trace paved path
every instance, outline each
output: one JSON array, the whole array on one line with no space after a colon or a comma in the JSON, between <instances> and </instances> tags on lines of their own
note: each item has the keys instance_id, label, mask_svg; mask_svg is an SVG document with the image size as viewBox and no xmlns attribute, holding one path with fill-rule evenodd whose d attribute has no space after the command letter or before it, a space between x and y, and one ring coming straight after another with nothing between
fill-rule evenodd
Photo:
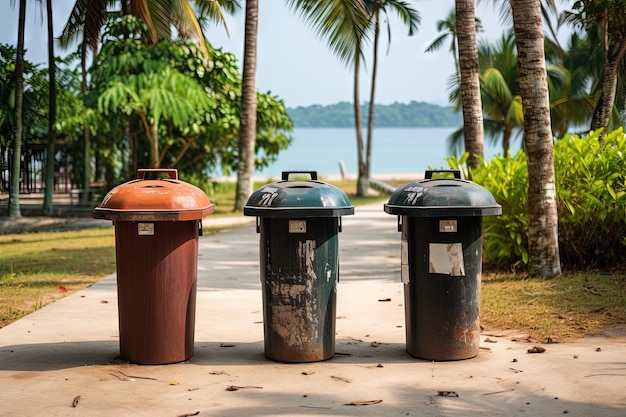
<instances>
[{"instance_id":1,"label":"paved path","mask_svg":"<svg viewBox=\"0 0 626 417\"><path fill-rule=\"evenodd\" d=\"M200 238L195 349L191 359L183 363L153 366L129 364L119 359L118 317L115 276L108 277L86 289L58 301L0 330L0 402L3 416L337 416L622 416L626 415L626 338L616 333L585 338L575 343L543 345L545 353L527 354L534 345L503 334L482 334L480 354L469 360L438 362L416 359L405 352L403 285L400 281L400 240L395 217L383 213L382 204L357 207L356 215L344 217L340 242L341 278L337 288L336 356L324 362L285 364L264 358L262 293L259 278L259 238L252 223ZM243 387L235 391L227 391L228 386Z\"/></svg>"}]
</instances>

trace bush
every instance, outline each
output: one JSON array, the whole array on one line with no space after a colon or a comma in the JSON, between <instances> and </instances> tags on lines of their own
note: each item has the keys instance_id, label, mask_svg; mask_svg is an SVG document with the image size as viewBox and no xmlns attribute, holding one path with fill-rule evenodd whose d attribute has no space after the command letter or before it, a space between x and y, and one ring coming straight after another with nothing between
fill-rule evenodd
<instances>
[{"instance_id":1,"label":"bush","mask_svg":"<svg viewBox=\"0 0 626 417\"><path fill-rule=\"evenodd\" d=\"M623 266L626 262L624 255L626 244L626 141L622 127L606 135L601 144L598 132L590 132L587 136L568 135L556 142L554 150L557 202L559 217L559 241L561 261L565 268L611 268ZM528 180L526 159L523 150L514 155L499 156L469 172L473 181L489 190L503 209L503 216L488 216L484 218L485 259L500 268L513 269L525 266L528 262L528 243L527 196ZM467 170L465 164L467 154L460 159L448 158L450 168Z\"/></svg>"}]
</instances>

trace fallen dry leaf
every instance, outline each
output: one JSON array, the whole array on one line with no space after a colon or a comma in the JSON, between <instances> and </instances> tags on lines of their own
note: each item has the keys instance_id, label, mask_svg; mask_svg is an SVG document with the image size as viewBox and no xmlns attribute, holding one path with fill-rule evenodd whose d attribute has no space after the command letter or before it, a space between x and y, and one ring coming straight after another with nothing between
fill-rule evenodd
<instances>
[{"instance_id":1,"label":"fallen dry leaf","mask_svg":"<svg viewBox=\"0 0 626 417\"><path fill-rule=\"evenodd\" d=\"M452 397L459 397L458 393L454 391L437 391L437 392L439 396Z\"/></svg>"},{"instance_id":2,"label":"fallen dry leaf","mask_svg":"<svg viewBox=\"0 0 626 417\"><path fill-rule=\"evenodd\" d=\"M228 385L226 389L226 391L237 391L241 389L261 389L264 387L256 386L242 386Z\"/></svg>"},{"instance_id":3,"label":"fallen dry leaf","mask_svg":"<svg viewBox=\"0 0 626 417\"><path fill-rule=\"evenodd\" d=\"M335 376L330 376L330 378L335 380L347 383L350 383L351 381L352 380L343 377Z\"/></svg>"},{"instance_id":4,"label":"fallen dry leaf","mask_svg":"<svg viewBox=\"0 0 626 417\"><path fill-rule=\"evenodd\" d=\"M358 406L373 405L381 403L384 400L369 400L367 401L354 401L349 403L343 404L345 405Z\"/></svg>"}]
</instances>

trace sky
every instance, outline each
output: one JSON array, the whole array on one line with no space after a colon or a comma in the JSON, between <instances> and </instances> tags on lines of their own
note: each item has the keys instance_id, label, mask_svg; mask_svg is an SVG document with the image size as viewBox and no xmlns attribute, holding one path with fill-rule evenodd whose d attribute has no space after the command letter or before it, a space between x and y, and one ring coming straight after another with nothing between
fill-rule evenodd
<instances>
[{"instance_id":1,"label":"sky","mask_svg":"<svg viewBox=\"0 0 626 417\"><path fill-rule=\"evenodd\" d=\"M353 95L353 71L345 66L328 48L325 41L317 37L313 30L285 5L284 0L259 0L259 18L257 64L257 90L274 95L282 99L287 107L307 106L314 104L328 105L344 101L351 102ZM448 104L447 82L454 69L454 62L448 43L436 52L426 53L425 50L439 34L436 28L437 21L445 19L454 7L454 0L408 0L421 15L421 22L417 33L409 37L406 29L394 14L389 15L392 31L390 45L388 49L385 30L379 49L379 63L375 99L377 104L406 103L414 101L444 105ZM27 0L26 60L47 65L47 32L45 18L36 2ZM227 17L228 37L223 27L205 28L205 34L212 44L238 56L241 69L244 40L244 10L240 10L236 15ZM498 12L493 10L492 2L481 2L476 8L476 14L481 20L486 32L479 34L479 39L497 40L507 28L501 23ZM11 7L9 0L0 0L6 3L0 16L0 42L17 45L18 6ZM58 36L66 22L74 2L70 0L54 0L53 4L54 34ZM361 99L368 102L370 87L371 53L366 53L366 66L361 74Z\"/></svg>"}]
</instances>

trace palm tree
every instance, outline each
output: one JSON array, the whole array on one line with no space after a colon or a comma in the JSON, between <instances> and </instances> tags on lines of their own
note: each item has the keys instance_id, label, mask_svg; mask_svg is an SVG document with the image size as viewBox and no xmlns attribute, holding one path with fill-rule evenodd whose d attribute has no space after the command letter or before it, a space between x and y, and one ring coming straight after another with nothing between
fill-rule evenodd
<instances>
[{"instance_id":1,"label":"palm tree","mask_svg":"<svg viewBox=\"0 0 626 417\"><path fill-rule=\"evenodd\" d=\"M487 118L485 122L485 130L489 136L501 136L503 155L507 154L510 148L511 137L516 130L522 130L523 124L523 115L519 90L518 61L513 33L503 36L494 48L488 42L481 42L478 49L481 72L480 77L481 95L483 111Z\"/></svg>"},{"instance_id":2,"label":"palm tree","mask_svg":"<svg viewBox=\"0 0 626 417\"><path fill-rule=\"evenodd\" d=\"M472 168L478 167L480 159L484 157L484 138L482 106L479 77L480 71L476 33L475 0L456 0L456 28L459 56L457 69L460 79L460 93L463 112L463 127L465 150L469 155L467 162L468 166Z\"/></svg>"},{"instance_id":3,"label":"palm tree","mask_svg":"<svg viewBox=\"0 0 626 417\"><path fill-rule=\"evenodd\" d=\"M439 20L436 23L436 27L440 35L432 41L430 45L426 48L425 52L435 52L441 48L448 39L450 42L449 51L452 53L456 70L458 67L457 39L456 16L455 9L451 9L445 19ZM477 18L477 24L479 22Z\"/></svg>"},{"instance_id":4,"label":"palm tree","mask_svg":"<svg viewBox=\"0 0 626 417\"><path fill-rule=\"evenodd\" d=\"M568 16L568 21L585 29L592 40L598 44L599 49L603 51L604 68L600 93L591 122L591 130L603 128L602 138L609 128L612 113L614 108L618 82L618 75L620 67L624 64L626 53L626 6L623 2L601 1L582 0L575 3L575 12Z\"/></svg>"},{"instance_id":5,"label":"palm tree","mask_svg":"<svg viewBox=\"0 0 626 417\"><path fill-rule=\"evenodd\" d=\"M367 0L366 4L372 16L373 26L373 57L370 94L368 113L368 123L366 143L366 152L364 156L359 155L359 173L357 189L357 195L361 196L369 194L369 183L371 172L371 157L374 127L375 93L378 63L378 49L380 33L381 17L381 12L388 16L387 8L393 10L408 27L408 35L412 36L417 29L420 19L419 13L415 10L407 3L403 1L393 0ZM388 41L391 42L391 27L387 18L387 27Z\"/></svg>"},{"instance_id":6,"label":"palm tree","mask_svg":"<svg viewBox=\"0 0 626 417\"><path fill-rule=\"evenodd\" d=\"M362 171L364 167L364 153L362 117L360 102L359 75L364 43L368 41L367 32L371 23L369 13L363 0L333 0L329 1L309 0L287 0L287 5L294 10L298 10L301 17L313 26L315 32L321 37L325 37L332 52L336 54L347 66L352 67L354 75L353 105L357 140L357 151L359 171L359 178L357 188L357 195L363 195L367 191L368 183L364 189L361 178L367 178L366 173Z\"/></svg>"},{"instance_id":7,"label":"palm tree","mask_svg":"<svg viewBox=\"0 0 626 417\"><path fill-rule=\"evenodd\" d=\"M239 155L235 206L234 210L242 210L246 200L252 192L253 184L252 179L254 172L257 99L256 101L256 68L258 21L258 0L246 0L245 37L240 114L240 124L238 140L239 144Z\"/></svg>"},{"instance_id":8,"label":"palm tree","mask_svg":"<svg viewBox=\"0 0 626 417\"><path fill-rule=\"evenodd\" d=\"M554 161L550 115L549 97L545 62L544 41L540 0L511 0L516 43L518 51L519 84L524 116L524 139L528 168L528 212L529 272L531 276L549 277L561 274L558 238L558 217L556 201Z\"/></svg>"},{"instance_id":9,"label":"palm tree","mask_svg":"<svg viewBox=\"0 0 626 417\"><path fill-rule=\"evenodd\" d=\"M450 45L449 50L453 56L455 67L458 71L459 64L458 63L457 42L456 9L452 9L444 20L438 20L436 25L437 31L441 34L427 47L426 52L434 52L440 49L444 45L445 41L450 40ZM482 22L478 17L475 17L475 32L479 33L483 31Z\"/></svg>"},{"instance_id":10,"label":"palm tree","mask_svg":"<svg viewBox=\"0 0 626 417\"><path fill-rule=\"evenodd\" d=\"M21 152L23 128L22 122L23 110L23 103L24 81L23 77L24 67L24 41L26 5L26 0L20 0L19 5L18 38L15 71L15 112L14 116L15 124L15 131L13 139L13 149L11 175L9 198L8 217L21 217L20 203L19 200L21 172Z\"/></svg>"},{"instance_id":11,"label":"palm tree","mask_svg":"<svg viewBox=\"0 0 626 417\"><path fill-rule=\"evenodd\" d=\"M46 217L52 215L53 209L53 205L52 196L54 189L55 161L55 151L56 133L55 129L56 119L56 68L54 54L54 36L53 23L52 0L46 0L46 9L48 37L49 94L48 131L48 142L46 155L44 200L43 207L43 213Z\"/></svg>"}]
</instances>

